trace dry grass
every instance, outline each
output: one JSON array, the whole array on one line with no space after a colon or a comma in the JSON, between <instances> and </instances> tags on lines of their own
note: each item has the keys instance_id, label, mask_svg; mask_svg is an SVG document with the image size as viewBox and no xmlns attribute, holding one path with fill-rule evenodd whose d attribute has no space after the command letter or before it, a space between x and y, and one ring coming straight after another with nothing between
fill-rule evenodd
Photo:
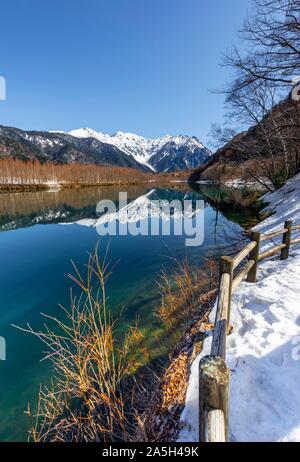
<instances>
[{"instance_id":1,"label":"dry grass","mask_svg":"<svg viewBox=\"0 0 300 462\"><path fill-rule=\"evenodd\" d=\"M191 365L196 356L200 353L204 339L206 336L206 331L212 328L208 322L208 315L214 304L217 294L215 289L199 297L199 305L188 328L181 337L180 340L170 358L169 365L156 386L153 394L148 398L149 404L148 408L138 417L136 431L134 435L134 441L163 442L174 442L177 440L181 426L180 417L185 404L186 393L189 379Z\"/></svg>"},{"instance_id":2,"label":"dry grass","mask_svg":"<svg viewBox=\"0 0 300 462\"><path fill-rule=\"evenodd\" d=\"M199 306L201 298L204 294L209 292L216 288L218 277L218 266L215 260L211 258L206 258L201 268L190 266L187 261L181 262L177 262L177 269L174 273L170 275L164 270L159 284L162 297L161 304L156 313L168 330L179 330L180 336L185 332Z\"/></svg>"},{"instance_id":3,"label":"dry grass","mask_svg":"<svg viewBox=\"0 0 300 462\"><path fill-rule=\"evenodd\" d=\"M162 296L161 304L156 313L163 323L167 337L178 344L170 356L169 364L157 384L153 393L148 396L149 405L145 411L138 416L136 430L133 437L134 441L165 442L175 442L178 436L181 427L180 418L184 406L190 371L191 364L202 348L202 344L208 330L212 328L209 322L208 315L214 304L217 294L216 288L218 281L218 266L215 260L207 258L201 268L190 266L187 261L183 262L177 262L177 269L170 276L164 271L159 284Z\"/></svg>"},{"instance_id":4,"label":"dry grass","mask_svg":"<svg viewBox=\"0 0 300 462\"><path fill-rule=\"evenodd\" d=\"M139 376L145 375L145 367L136 361L136 352L143 342L142 335L136 324L129 328L122 343L115 339L119 338L117 320L113 320L107 305L106 282L111 273L111 266L107 259L108 249L100 262L97 249L90 255L84 276L74 267L74 274L69 276L80 290L80 297L71 295L69 308L61 307L62 314L59 318L43 315L52 327L45 326L43 331L36 332L28 325L24 330L39 338L46 346L46 359L51 360L54 372L50 386L40 386L37 410L33 413L29 405L28 412L33 421L29 439L35 442L106 442L139 440L164 441L178 433L179 420L185 397L191 356L199 334L199 326L205 318L213 300L217 277L217 266L212 259L207 259L202 268L191 268L186 262L178 264L177 270L169 277L165 271L160 283L162 302L156 314L163 323L170 342L181 340L170 364L161 381L153 371L146 371L146 375L151 376L151 383ZM145 410L150 401L150 407Z\"/></svg>"},{"instance_id":5,"label":"dry grass","mask_svg":"<svg viewBox=\"0 0 300 462\"><path fill-rule=\"evenodd\" d=\"M136 326L129 328L122 346L116 341L116 322L112 320L107 304L105 285L110 272L106 257L100 262L97 248L94 254L90 254L85 277L81 275L75 267L75 275L69 275L78 286L83 294L78 298L71 296L71 303L68 309L61 307L63 320L44 315L53 324L53 328L45 327L44 332L36 332L28 325L28 329L22 329L38 337L46 346L46 356L52 363L55 374L50 387L40 387L37 413L33 415L29 408L28 412L35 420L30 432L30 439L36 442L53 441L84 441L107 442L128 440L134 420L131 411L131 397L126 388L126 384L137 366L131 359L131 353L141 340L141 334Z\"/></svg>"}]
</instances>

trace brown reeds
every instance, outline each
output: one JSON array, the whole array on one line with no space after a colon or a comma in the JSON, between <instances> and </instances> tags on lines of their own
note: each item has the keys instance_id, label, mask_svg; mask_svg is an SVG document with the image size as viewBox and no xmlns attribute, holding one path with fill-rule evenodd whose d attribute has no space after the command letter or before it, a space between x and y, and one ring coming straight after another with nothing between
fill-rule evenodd
<instances>
[{"instance_id":1,"label":"brown reeds","mask_svg":"<svg viewBox=\"0 0 300 462\"><path fill-rule=\"evenodd\" d=\"M170 275L165 271L163 271L161 279L158 284L162 295L160 306L156 312L157 316L161 319L167 329L179 331L179 335L183 334L192 320L195 313L199 308L200 301L203 295L215 289L218 281L218 273L217 264L215 260L211 258L205 258L202 267L194 266L190 265L186 260L182 262L177 261L177 269Z\"/></svg>"},{"instance_id":2,"label":"brown reeds","mask_svg":"<svg viewBox=\"0 0 300 462\"><path fill-rule=\"evenodd\" d=\"M74 264L74 274L69 276L79 289L79 296L72 295L69 308L61 307L61 316L57 318L43 314L48 323L42 331L35 332L30 325L21 330L31 333L41 340L47 348L45 358L51 361L53 368L52 379L49 386L40 386L37 409L32 410L28 405L28 413L33 422L29 435L30 440L36 442L101 442L130 441L136 437L136 427L139 423L159 379L152 370L151 375L153 382L150 387L144 382L136 383L143 365L136 360L136 352L142 343L142 335L136 324L129 328L124 336L119 334L117 321L112 318L107 302L106 283L111 273L111 264L107 260L107 250L102 260L99 259L98 247L89 257L86 267L86 274L82 275ZM187 262L179 263L176 271L169 277L165 271L160 283L162 302L156 314L162 321L173 342L177 338L173 336L174 330L181 335L197 313L204 293L213 291L217 281L215 261L207 259L201 269L191 267ZM159 390L154 393L164 397L170 394L169 387L161 394ZM170 383L178 382L176 373ZM182 405L175 400L177 407Z\"/></svg>"},{"instance_id":3,"label":"brown reeds","mask_svg":"<svg viewBox=\"0 0 300 462\"><path fill-rule=\"evenodd\" d=\"M107 303L105 287L110 271L106 256L100 262L97 250L89 256L86 275L82 276L74 265L75 274L70 276L82 292L78 298L72 295L69 309L62 307L62 319L44 315L53 326L52 328L46 326L44 331L36 332L29 326L24 330L38 337L46 346L46 358L52 362L54 374L50 387L42 386L39 393L37 412L27 411L35 420L30 432L30 440L37 442L82 442L86 441L105 442L128 440L134 420L128 402L131 402L130 391L126 390L126 384L130 377L132 387L132 372L138 367L129 356L141 339L141 335L136 325L129 328L122 343L116 340L117 332L116 321L112 319Z\"/></svg>"}]
</instances>

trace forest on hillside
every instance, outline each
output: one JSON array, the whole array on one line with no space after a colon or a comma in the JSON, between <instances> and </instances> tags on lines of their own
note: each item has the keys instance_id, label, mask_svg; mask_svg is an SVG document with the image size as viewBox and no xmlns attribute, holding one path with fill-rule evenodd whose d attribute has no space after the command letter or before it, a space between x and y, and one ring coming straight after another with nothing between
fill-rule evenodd
<instances>
[{"instance_id":1,"label":"forest on hillside","mask_svg":"<svg viewBox=\"0 0 300 462\"><path fill-rule=\"evenodd\" d=\"M214 145L220 149L206 163L198 167L192 176L194 180L209 178L222 181L234 178L249 179L261 184L271 191L280 188L290 178L294 177L300 170L300 4L300 0L254 0L254 13L246 18L240 32L240 43L243 43L243 48L235 47L224 57L224 63L231 70L232 80L224 87L218 91L226 96L227 115L223 125L214 125L212 131Z\"/></svg>"},{"instance_id":2,"label":"forest on hillside","mask_svg":"<svg viewBox=\"0 0 300 462\"><path fill-rule=\"evenodd\" d=\"M140 171L123 167L101 166L96 165L70 164L55 164L50 162L42 163L38 161L25 161L19 160L5 159L0 161L0 185L49 185L76 184L80 185L91 184L130 184L144 181L150 176Z\"/></svg>"}]
</instances>

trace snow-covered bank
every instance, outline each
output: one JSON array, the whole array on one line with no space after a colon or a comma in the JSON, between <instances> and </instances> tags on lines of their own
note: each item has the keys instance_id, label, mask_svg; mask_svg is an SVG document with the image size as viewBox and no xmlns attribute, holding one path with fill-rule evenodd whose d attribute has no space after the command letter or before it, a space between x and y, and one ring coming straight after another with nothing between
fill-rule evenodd
<instances>
[{"instance_id":1,"label":"snow-covered bank","mask_svg":"<svg viewBox=\"0 0 300 462\"><path fill-rule=\"evenodd\" d=\"M295 178L286 183L282 188L272 193L268 193L263 196L263 201L270 204L264 210L274 214L269 217L256 226L255 229L264 232L270 232L277 229L280 229L286 220L294 220L295 223L300 223L300 173Z\"/></svg>"},{"instance_id":2,"label":"snow-covered bank","mask_svg":"<svg viewBox=\"0 0 300 462\"><path fill-rule=\"evenodd\" d=\"M231 322L234 328L233 333L227 338L227 362L231 370L230 405L229 425L231 441L300 441L300 395L298 391L300 378L300 246L295 245L291 247L289 260L280 261L278 255L260 264L258 274L258 282L254 284L243 282L233 297ZM300 175L298 175L277 192L263 196L264 200L269 203L267 210L276 212L254 228L265 233L281 228L285 220L292 219L296 224L300 224ZM198 366L200 358L210 352L211 337L205 341L203 353L193 363L186 401L186 406L182 414L183 428L180 435L179 441L197 441L198 435ZM264 247L278 243L278 239L264 243ZM298 237L300 233L294 231L293 236Z\"/></svg>"},{"instance_id":3,"label":"snow-covered bank","mask_svg":"<svg viewBox=\"0 0 300 462\"><path fill-rule=\"evenodd\" d=\"M267 179L263 178L259 179L262 181L252 181L236 178L238 179L228 180L223 182L224 185L228 187L243 189L244 188L251 190L261 190L262 192L267 191L267 189L265 185L270 185L271 187L271 184Z\"/></svg>"}]
</instances>

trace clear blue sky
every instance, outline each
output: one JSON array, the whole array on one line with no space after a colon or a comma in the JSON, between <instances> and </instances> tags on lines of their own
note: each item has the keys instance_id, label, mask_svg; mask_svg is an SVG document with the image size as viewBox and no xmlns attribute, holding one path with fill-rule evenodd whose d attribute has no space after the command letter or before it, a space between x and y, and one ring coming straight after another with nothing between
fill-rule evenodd
<instances>
[{"instance_id":1,"label":"clear blue sky","mask_svg":"<svg viewBox=\"0 0 300 462\"><path fill-rule=\"evenodd\" d=\"M0 55L0 72L7 80L7 101L0 103L0 124L14 126L25 129L69 130L81 127L89 127L110 133L120 130L133 132L150 137L179 133L198 136L206 143L212 122L220 122L223 112L223 96L211 94L210 90L223 85L229 72L220 65L222 53L238 40L236 32L251 5L251 0L15 0L1 0Z\"/></svg>"}]
</instances>

